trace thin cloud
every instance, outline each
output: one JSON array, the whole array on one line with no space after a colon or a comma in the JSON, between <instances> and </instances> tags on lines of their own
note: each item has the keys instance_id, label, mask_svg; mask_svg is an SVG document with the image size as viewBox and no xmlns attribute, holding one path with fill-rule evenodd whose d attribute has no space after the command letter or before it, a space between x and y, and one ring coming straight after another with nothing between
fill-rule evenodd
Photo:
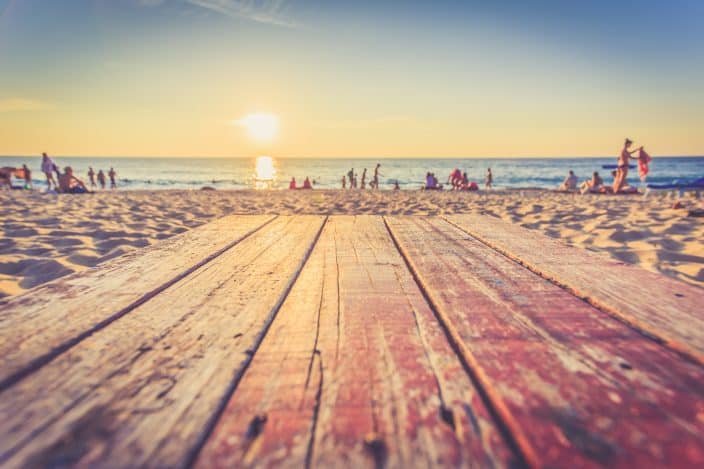
<instances>
[{"instance_id":1,"label":"thin cloud","mask_svg":"<svg viewBox=\"0 0 704 469\"><path fill-rule=\"evenodd\" d=\"M287 17L285 10L285 0L186 0L186 3L235 19L244 19L260 23L290 28L297 28L301 27L300 23L294 21Z\"/></svg>"},{"instance_id":2,"label":"thin cloud","mask_svg":"<svg viewBox=\"0 0 704 469\"><path fill-rule=\"evenodd\" d=\"M9 98L0 100L0 113L41 110L50 108L51 106L47 103L40 101L22 98Z\"/></svg>"}]
</instances>

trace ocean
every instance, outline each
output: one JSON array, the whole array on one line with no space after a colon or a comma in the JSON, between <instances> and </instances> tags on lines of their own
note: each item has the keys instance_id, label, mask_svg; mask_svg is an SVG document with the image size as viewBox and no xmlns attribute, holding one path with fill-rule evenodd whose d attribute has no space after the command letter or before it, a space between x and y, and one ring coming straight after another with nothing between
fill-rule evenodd
<instances>
[{"instance_id":1,"label":"ocean","mask_svg":"<svg viewBox=\"0 0 704 469\"><path fill-rule=\"evenodd\" d=\"M492 168L495 188L554 188L562 182L571 168L581 181L590 178L593 171L598 171L607 182L611 181L610 171L601 166L615 163L617 158L478 158L456 159L425 158L403 159L349 159L337 158L319 159L297 158L221 158L55 157L54 161L60 167L71 166L78 177L87 181L88 166L92 166L96 172L102 168L106 173L113 166L117 174L119 189L139 190L198 189L207 186L217 189L245 189L257 187L287 188L291 177L295 177L300 186L306 176L313 180L315 189L335 189L341 187L341 179L352 167L361 181L362 170L367 167L367 182L371 181L375 164L380 163L380 189L391 189L397 180L401 190L418 189L423 185L426 172L434 172L440 182L444 182L454 167L467 172L469 179L482 184L487 168ZM696 179L704 176L704 157L657 157L653 160L647 183L662 184ZM0 157L0 166L21 166L24 162L32 170L35 187L42 188L45 183L40 167L41 157ZM636 170L631 170L629 180L632 185L640 185Z\"/></svg>"}]
</instances>

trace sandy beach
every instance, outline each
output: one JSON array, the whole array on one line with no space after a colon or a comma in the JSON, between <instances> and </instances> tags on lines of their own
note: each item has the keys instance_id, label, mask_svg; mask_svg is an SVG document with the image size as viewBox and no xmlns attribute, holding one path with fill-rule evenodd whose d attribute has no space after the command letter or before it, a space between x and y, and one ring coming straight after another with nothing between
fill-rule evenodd
<instances>
[{"instance_id":1,"label":"sandy beach","mask_svg":"<svg viewBox=\"0 0 704 469\"><path fill-rule=\"evenodd\" d=\"M338 191L159 191L107 192L78 196L16 191L0 193L2 232L0 239L0 297L19 294L40 284L70 273L83 270L136 249L143 248L219 217L230 214L342 214L433 215L484 212L564 240L576 246L604 253L625 262L636 264L695 285L704 286L704 219L687 217L687 208L700 207L702 202L692 195L682 199L684 209L673 209L674 194L664 193L626 197L561 194L542 190L507 190L503 191L472 193L406 191L402 192Z\"/></svg>"}]
</instances>

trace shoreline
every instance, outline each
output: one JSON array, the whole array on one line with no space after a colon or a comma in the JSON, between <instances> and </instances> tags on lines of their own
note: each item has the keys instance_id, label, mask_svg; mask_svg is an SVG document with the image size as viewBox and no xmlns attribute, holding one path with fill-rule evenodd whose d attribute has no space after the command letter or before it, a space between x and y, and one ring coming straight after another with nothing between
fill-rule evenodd
<instances>
[{"instance_id":1,"label":"shoreline","mask_svg":"<svg viewBox=\"0 0 704 469\"><path fill-rule=\"evenodd\" d=\"M485 213L566 241L570 243L704 288L704 219L687 217L687 208L702 207L702 201L692 192L681 198L671 191L632 196L559 193L545 189L526 188L470 192L408 190L396 191L343 190L339 189L290 190L107 190L87 195L51 194L41 191L0 191L0 217L3 221L0 232L0 298L21 293L33 287L67 274L83 270L229 214L369 214L397 216L417 216L468 213ZM672 209L674 201L681 201L683 209Z\"/></svg>"}]
</instances>

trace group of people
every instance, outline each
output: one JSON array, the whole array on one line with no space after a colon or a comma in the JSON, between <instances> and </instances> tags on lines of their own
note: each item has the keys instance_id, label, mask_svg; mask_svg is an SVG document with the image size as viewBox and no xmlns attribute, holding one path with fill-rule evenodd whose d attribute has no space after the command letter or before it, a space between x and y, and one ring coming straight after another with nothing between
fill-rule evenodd
<instances>
[{"instance_id":1,"label":"group of people","mask_svg":"<svg viewBox=\"0 0 704 469\"><path fill-rule=\"evenodd\" d=\"M73 170L70 166L65 167L62 174L58 167L46 153L43 153L42 158L41 168L46 178L48 190L51 191L53 186L53 190L60 193L71 193L76 194L91 192L86 184L80 179L74 175ZM88 176L91 189L96 188L99 183L101 189L106 189L106 176L102 169L97 173L89 166ZM117 174L112 166L106 175L110 181L110 189L117 189L116 178Z\"/></svg>"},{"instance_id":2,"label":"group of people","mask_svg":"<svg viewBox=\"0 0 704 469\"><path fill-rule=\"evenodd\" d=\"M358 182L357 174L352 167L348 172L346 176L342 175L341 181L342 189L347 189L349 181L349 189L356 189L358 188L365 189L367 188L367 168L363 168L360 184L358 187ZM381 164L377 163L375 167L372 179L369 183L369 189L375 190L379 188L379 177L383 175L379 171Z\"/></svg>"},{"instance_id":3,"label":"group of people","mask_svg":"<svg viewBox=\"0 0 704 469\"><path fill-rule=\"evenodd\" d=\"M297 187L297 185L295 177L292 177L292 178L289 184L289 189L291 190L295 190L302 189L309 190L313 189L312 184L308 176L305 179L302 187Z\"/></svg>"},{"instance_id":4,"label":"group of people","mask_svg":"<svg viewBox=\"0 0 704 469\"><path fill-rule=\"evenodd\" d=\"M616 168L611 174L615 181L610 185L606 185L598 172L594 172L591 179L583 182L578 189L578 178L571 169L567 176L558 189L564 191L575 191L579 190L583 193L626 194L638 192L636 187L630 186L627 183L630 159L638 159L639 173L640 177L643 181L649 170L649 163L653 160L645 151L643 145L635 149L631 150L633 143L630 139L625 139L624 146L619 156ZM634 156L637 152L638 156Z\"/></svg>"},{"instance_id":5,"label":"group of people","mask_svg":"<svg viewBox=\"0 0 704 469\"><path fill-rule=\"evenodd\" d=\"M449 190L462 191L476 191L480 189L477 182L469 180L467 172L462 172L459 168L455 168L448 177L447 182L451 189ZM434 173L430 172L427 172L424 190L442 190L443 186L438 180ZM493 175L490 167L488 168L485 178L485 188L488 190L492 188L493 182Z\"/></svg>"}]
</instances>

